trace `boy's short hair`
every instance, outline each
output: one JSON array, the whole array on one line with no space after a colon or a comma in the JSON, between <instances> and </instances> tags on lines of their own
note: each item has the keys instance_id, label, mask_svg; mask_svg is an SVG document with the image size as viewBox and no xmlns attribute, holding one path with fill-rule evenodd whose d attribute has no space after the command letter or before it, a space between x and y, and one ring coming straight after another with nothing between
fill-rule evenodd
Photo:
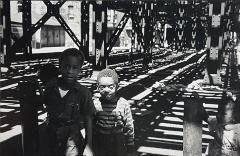
<instances>
[{"instance_id":1,"label":"boy's short hair","mask_svg":"<svg viewBox=\"0 0 240 156\"><path fill-rule=\"evenodd\" d=\"M114 82L114 83L118 83L118 75L114 70L110 69L104 69L100 71L97 77L97 82L99 82L100 78L105 77L109 77L113 78Z\"/></svg>"},{"instance_id":2,"label":"boy's short hair","mask_svg":"<svg viewBox=\"0 0 240 156\"><path fill-rule=\"evenodd\" d=\"M67 48L69 49L65 49L62 53L59 59L59 65L61 65L63 58L65 58L69 56L71 56L78 57L80 61L80 65L82 66L85 60L85 57L82 50L79 50L75 48Z\"/></svg>"}]
</instances>

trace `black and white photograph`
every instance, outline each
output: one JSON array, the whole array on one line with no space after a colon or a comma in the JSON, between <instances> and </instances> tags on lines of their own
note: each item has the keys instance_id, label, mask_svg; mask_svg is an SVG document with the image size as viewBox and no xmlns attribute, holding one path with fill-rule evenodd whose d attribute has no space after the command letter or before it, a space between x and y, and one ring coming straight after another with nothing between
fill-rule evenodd
<instances>
[{"instance_id":1,"label":"black and white photograph","mask_svg":"<svg viewBox=\"0 0 240 156\"><path fill-rule=\"evenodd\" d=\"M0 156L240 156L240 0L0 0L0 152Z\"/></svg>"}]
</instances>

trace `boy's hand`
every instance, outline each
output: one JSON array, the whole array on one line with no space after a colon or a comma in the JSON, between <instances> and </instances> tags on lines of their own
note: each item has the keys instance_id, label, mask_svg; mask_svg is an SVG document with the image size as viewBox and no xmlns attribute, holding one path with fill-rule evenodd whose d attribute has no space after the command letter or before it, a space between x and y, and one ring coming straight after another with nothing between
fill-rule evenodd
<instances>
[{"instance_id":1,"label":"boy's hand","mask_svg":"<svg viewBox=\"0 0 240 156\"><path fill-rule=\"evenodd\" d=\"M215 117L209 117L208 120L208 127L210 132L214 132L216 130L217 126L217 118Z\"/></svg>"},{"instance_id":2,"label":"boy's hand","mask_svg":"<svg viewBox=\"0 0 240 156\"><path fill-rule=\"evenodd\" d=\"M69 127L68 126L64 126L64 127L57 128L56 135L57 133L57 139L62 140L62 139L66 139L68 137L69 133Z\"/></svg>"},{"instance_id":3,"label":"boy's hand","mask_svg":"<svg viewBox=\"0 0 240 156\"><path fill-rule=\"evenodd\" d=\"M83 155L84 156L93 156L93 152L90 146L87 144L84 150Z\"/></svg>"}]
</instances>

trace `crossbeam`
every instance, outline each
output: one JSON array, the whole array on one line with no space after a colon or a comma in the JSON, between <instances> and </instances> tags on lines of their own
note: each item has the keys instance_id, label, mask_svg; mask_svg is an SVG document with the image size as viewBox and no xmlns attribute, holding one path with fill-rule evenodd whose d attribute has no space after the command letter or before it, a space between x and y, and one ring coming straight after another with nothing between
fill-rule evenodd
<instances>
[{"instance_id":1,"label":"crossbeam","mask_svg":"<svg viewBox=\"0 0 240 156\"><path fill-rule=\"evenodd\" d=\"M57 5L52 4L50 1L51 0L43 0L43 1L46 5L48 9L48 13L49 11L52 17L53 15L58 21L61 25L71 38L74 42L79 48L80 50L82 46L83 47L82 43L80 42L74 33L62 17L59 13L59 8L61 8ZM65 1L67 0L63 0Z\"/></svg>"},{"instance_id":2,"label":"crossbeam","mask_svg":"<svg viewBox=\"0 0 240 156\"><path fill-rule=\"evenodd\" d=\"M25 45L23 43L27 41L34 33L46 23L48 19L52 16L51 13L47 12L47 13L43 15L43 17L30 27L30 29L28 33L29 34L23 34L23 36L16 41L11 47L9 51L13 56L16 56L14 52L12 51L17 51ZM67 0L60 0L60 1L53 5L56 8L60 8L66 1ZM46 3L44 4L47 4L52 3L48 0L42 0Z\"/></svg>"},{"instance_id":3,"label":"crossbeam","mask_svg":"<svg viewBox=\"0 0 240 156\"><path fill-rule=\"evenodd\" d=\"M111 36L108 42L107 43L106 47L107 49L107 54L108 56L111 51L114 45L118 39L120 35L128 21L129 17L129 14L127 13L125 13L118 25Z\"/></svg>"}]
</instances>

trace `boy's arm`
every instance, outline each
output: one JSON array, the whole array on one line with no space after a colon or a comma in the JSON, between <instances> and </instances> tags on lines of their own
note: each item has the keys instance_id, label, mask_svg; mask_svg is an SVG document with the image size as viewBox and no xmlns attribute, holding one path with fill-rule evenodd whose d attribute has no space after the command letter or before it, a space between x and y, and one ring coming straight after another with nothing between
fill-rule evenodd
<instances>
[{"instance_id":1,"label":"boy's arm","mask_svg":"<svg viewBox=\"0 0 240 156\"><path fill-rule=\"evenodd\" d=\"M131 105L127 104L125 110L125 115L126 123L124 133L126 140L126 144L128 152L133 152L134 150L134 127L132 115L131 111L130 106Z\"/></svg>"},{"instance_id":2,"label":"boy's arm","mask_svg":"<svg viewBox=\"0 0 240 156\"><path fill-rule=\"evenodd\" d=\"M86 146L83 154L88 156L93 155L92 146L92 120L94 111L94 107L91 93L88 90L87 100L86 98L84 109L85 113L84 111L84 117L85 115L84 120L85 120L84 123L85 133L86 131L85 136Z\"/></svg>"},{"instance_id":3,"label":"boy's arm","mask_svg":"<svg viewBox=\"0 0 240 156\"><path fill-rule=\"evenodd\" d=\"M86 137L85 135L86 140L86 144L90 146L91 149L92 147L92 117L89 115L88 114L85 118L85 123Z\"/></svg>"}]
</instances>

